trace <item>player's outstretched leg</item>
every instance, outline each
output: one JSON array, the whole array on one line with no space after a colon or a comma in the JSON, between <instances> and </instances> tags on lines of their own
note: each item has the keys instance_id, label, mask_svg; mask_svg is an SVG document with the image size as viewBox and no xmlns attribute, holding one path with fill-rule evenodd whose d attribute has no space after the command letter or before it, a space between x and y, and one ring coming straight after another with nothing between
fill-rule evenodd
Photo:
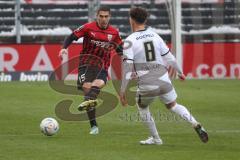
<instances>
[{"instance_id":1,"label":"player's outstretched leg","mask_svg":"<svg viewBox=\"0 0 240 160\"><path fill-rule=\"evenodd\" d=\"M85 100L79 105L78 110L81 111L87 110L89 108L95 107L97 104L97 100L96 99L94 100L88 99L90 100Z\"/></svg>"},{"instance_id":2,"label":"player's outstretched leg","mask_svg":"<svg viewBox=\"0 0 240 160\"><path fill-rule=\"evenodd\" d=\"M208 140L208 135L204 128L201 126L199 122L198 123L194 117L193 117L185 106L178 104L175 102L174 102L171 104L166 105L170 110L178 115L188 122L191 123L195 130L199 136L202 142L206 143Z\"/></svg>"},{"instance_id":3,"label":"player's outstretched leg","mask_svg":"<svg viewBox=\"0 0 240 160\"><path fill-rule=\"evenodd\" d=\"M95 135L99 133L99 129L96 121L96 111L95 107L88 107L87 110L87 112L91 128L89 134Z\"/></svg>"},{"instance_id":4,"label":"player's outstretched leg","mask_svg":"<svg viewBox=\"0 0 240 160\"><path fill-rule=\"evenodd\" d=\"M87 112L91 127L90 131L90 135L91 134L95 135L99 133L99 130L97 126L96 117L96 111L95 107L97 104L97 96L100 92L100 88L96 86L92 86L89 92L85 95L84 100L84 102L83 102L79 105L78 110L81 111L86 110Z\"/></svg>"},{"instance_id":5,"label":"player's outstretched leg","mask_svg":"<svg viewBox=\"0 0 240 160\"><path fill-rule=\"evenodd\" d=\"M156 128L155 122L149 110L149 107L146 107L142 108L138 106L138 108L141 119L143 122L148 128L151 136L148 139L140 141L140 144L145 145L159 145L163 144L163 143L159 136L158 132Z\"/></svg>"},{"instance_id":6,"label":"player's outstretched leg","mask_svg":"<svg viewBox=\"0 0 240 160\"><path fill-rule=\"evenodd\" d=\"M140 144L143 145L162 145L163 143L161 139L157 139L152 137L149 137L148 139L140 141Z\"/></svg>"},{"instance_id":7,"label":"player's outstretched leg","mask_svg":"<svg viewBox=\"0 0 240 160\"><path fill-rule=\"evenodd\" d=\"M84 100L85 101L81 103L78 108L79 111L87 110L88 107L91 108L96 106L97 104L97 96L100 92L100 88L96 86L92 86L89 92L85 95Z\"/></svg>"},{"instance_id":8,"label":"player's outstretched leg","mask_svg":"<svg viewBox=\"0 0 240 160\"><path fill-rule=\"evenodd\" d=\"M200 138L202 142L207 143L208 141L208 135L205 129L199 124L193 128L195 129L195 130Z\"/></svg>"}]
</instances>

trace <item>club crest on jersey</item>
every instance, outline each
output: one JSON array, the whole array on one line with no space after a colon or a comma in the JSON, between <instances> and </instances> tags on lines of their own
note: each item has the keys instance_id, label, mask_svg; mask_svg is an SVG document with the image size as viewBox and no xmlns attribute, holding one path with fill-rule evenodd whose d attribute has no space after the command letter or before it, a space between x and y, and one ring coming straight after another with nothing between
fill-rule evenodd
<instances>
[{"instance_id":1,"label":"club crest on jersey","mask_svg":"<svg viewBox=\"0 0 240 160\"><path fill-rule=\"evenodd\" d=\"M107 37L110 42L112 39L112 35L110 34L108 34Z\"/></svg>"},{"instance_id":2,"label":"club crest on jersey","mask_svg":"<svg viewBox=\"0 0 240 160\"><path fill-rule=\"evenodd\" d=\"M95 33L94 32L90 32L92 36L94 36L95 38Z\"/></svg>"}]
</instances>

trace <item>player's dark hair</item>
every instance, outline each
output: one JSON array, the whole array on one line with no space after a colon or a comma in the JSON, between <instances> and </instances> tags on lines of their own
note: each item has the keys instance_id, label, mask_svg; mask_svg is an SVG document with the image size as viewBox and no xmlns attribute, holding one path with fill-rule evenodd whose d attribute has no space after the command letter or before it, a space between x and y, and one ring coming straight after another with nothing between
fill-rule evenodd
<instances>
[{"instance_id":1,"label":"player's dark hair","mask_svg":"<svg viewBox=\"0 0 240 160\"><path fill-rule=\"evenodd\" d=\"M111 12L109 7L105 6L99 6L101 7L97 10L97 14L101 11L106 11L110 13Z\"/></svg>"},{"instance_id":2,"label":"player's dark hair","mask_svg":"<svg viewBox=\"0 0 240 160\"><path fill-rule=\"evenodd\" d=\"M137 22L137 23L142 24L146 22L148 16L148 12L146 11L147 10L141 7L133 7L132 9L131 7L129 14L131 18Z\"/></svg>"}]
</instances>

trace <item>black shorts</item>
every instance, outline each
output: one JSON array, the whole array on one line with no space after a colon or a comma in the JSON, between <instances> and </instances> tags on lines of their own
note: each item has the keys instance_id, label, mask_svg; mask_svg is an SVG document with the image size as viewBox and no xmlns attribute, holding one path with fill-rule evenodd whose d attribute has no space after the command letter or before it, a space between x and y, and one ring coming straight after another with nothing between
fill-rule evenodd
<instances>
[{"instance_id":1,"label":"black shorts","mask_svg":"<svg viewBox=\"0 0 240 160\"><path fill-rule=\"evenodd\" d=\"M106 85L108 74L106 70L97 68L98 67L86 66L80 66L78 69L78 76L77 85L78 89L82 89L82 85L86 82L92 82L97 79L99 79L103 80Z\"/></svg>"}]
</instances>

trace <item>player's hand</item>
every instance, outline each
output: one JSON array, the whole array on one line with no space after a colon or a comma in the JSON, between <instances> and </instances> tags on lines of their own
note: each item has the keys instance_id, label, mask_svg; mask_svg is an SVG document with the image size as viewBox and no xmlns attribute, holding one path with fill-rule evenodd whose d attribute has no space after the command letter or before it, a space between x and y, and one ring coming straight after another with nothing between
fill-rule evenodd
<instances>
[{"instance_id":1,"label":"player's hand","mask_svg":"<svg viewBox=\"0 0 240 160\"><path fill-rule=\"evenodd\" d=\"M182 74L178 74L179 79L182 81L183 81L187 78L186 77L182 72Z\"/></svg>"},{"instance_id":2,"label":"player's hand","mask_svg":"<svg viewBox=\"0 0 240 160\"><path fill-rule=\"evenodd\" d=\"M58 55L61 60L63 60L63 56L67 55L66 56L68 55L68 50L63 48L63 49L60 50L59 55Z\"/></svg>"},{"instance_id":3,"label":"player's hand","mask_svg":"<svg viewBox=\"0 0 240 160\"><path fill-rule=\"evenodd\" d=\"M122 106L126 106L128 103L126 98L126 94L122 92L119 93L119 98L122 105Z\"/></svg>"}]
</instances>

